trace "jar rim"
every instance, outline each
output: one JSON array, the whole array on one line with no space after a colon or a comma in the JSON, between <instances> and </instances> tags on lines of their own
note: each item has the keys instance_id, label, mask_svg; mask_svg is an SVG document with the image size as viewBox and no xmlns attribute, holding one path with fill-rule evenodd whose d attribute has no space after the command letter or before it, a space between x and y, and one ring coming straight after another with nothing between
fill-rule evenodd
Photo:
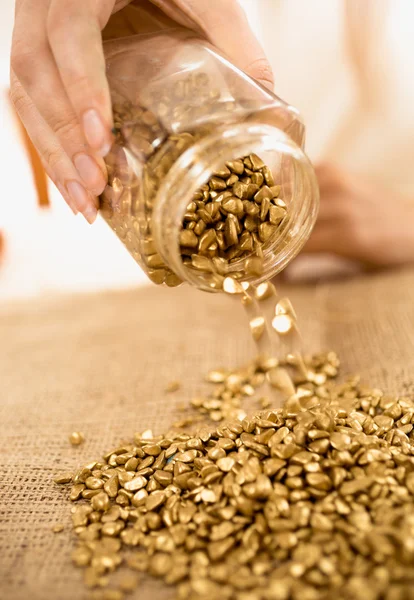
<instances>
[{"instance_id":1,"label":"jar rim","mask_svg":"<svg viewBox=\"0 0 414 600\"><path fill-rule=\"evenodd\" d=\"M274 152L291 159L294 170L294 182L295 189L292 197L303 198L303 203L292 201L289 207L287 221L281 234L263 246L264 262L263 275L246 277L246 281L257 284L267 280L279 273L299 252L308 238L316 220L319 202L319 192L315 174L308 158L302 149L283 130L267 124L245 122L236 124L228 124L218 127L198 140L179 157L169 170L158 191L154 202L153 223L154 238L160 255L169 267L184 281L206 291L215 291L203 280L202 273L186 267L182 260L179 245L179 234L184 214L196 191L226 162L238 157L253 153ZM239 268L238 261L228 266L229 276Z\"/></svg>"}]
</instances>

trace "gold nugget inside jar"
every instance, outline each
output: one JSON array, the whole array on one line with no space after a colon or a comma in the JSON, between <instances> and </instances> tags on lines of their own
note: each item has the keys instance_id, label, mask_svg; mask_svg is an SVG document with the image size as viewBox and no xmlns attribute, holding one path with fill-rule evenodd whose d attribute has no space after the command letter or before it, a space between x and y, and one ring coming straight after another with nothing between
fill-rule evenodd
<instances>
[{"instance_id":1,"label":"gold nugget inside jar","mask_svg":"<svg viewBox=\"0 0 414 600\"><path fill-rule=\"evenodd\" d=\"M304 128L297 111L230 63L206 42L182 28L105 42L107 74L111 89L115 122L115 144L106 159L109 176L108 184L101 198L101 213L135 259L154 283L174 286L187 282L204 290L221 290L224 278L228 276L255 284L267 280L282 270L300 250L308 238L315 221L318 207L318 190L314 171L303 150Z\"/></svg>"}]
</instances>

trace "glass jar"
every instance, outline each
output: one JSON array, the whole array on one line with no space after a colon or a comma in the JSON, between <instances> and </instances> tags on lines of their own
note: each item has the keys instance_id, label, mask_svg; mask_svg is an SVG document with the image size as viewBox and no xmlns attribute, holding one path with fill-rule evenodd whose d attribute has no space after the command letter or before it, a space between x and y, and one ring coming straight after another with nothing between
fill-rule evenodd
<instances>
[{"instance_id":1,"label":"glass jar","mask_svg":"<svg viewBox=\"0 0 414 600\"><path fill-rule=\"evenodd\" d=\"M105 42L107 73L113 101L115 124L115 143L105 160L108 168L108 184L101 198L101 214L153 282L173 286L186 282L208 291L220 290L223 276L229 275L254 283L267 280L282 270L298 253L308 238L316 219L318 204L318 187L313 169L303 150L304 128L297 111L233 65L206 42L187 30L176 28ZM252 154L256 154L270 170L270 183L280 185L280 195L287 207L287 213L278 232L264 242L260 251L264 267L260 273L246 274L243 261L236 258L221 267L220 274L195 269L181 254L179 240L184 215L198 190L229 161Z\"/></svg>"}]
</instances>

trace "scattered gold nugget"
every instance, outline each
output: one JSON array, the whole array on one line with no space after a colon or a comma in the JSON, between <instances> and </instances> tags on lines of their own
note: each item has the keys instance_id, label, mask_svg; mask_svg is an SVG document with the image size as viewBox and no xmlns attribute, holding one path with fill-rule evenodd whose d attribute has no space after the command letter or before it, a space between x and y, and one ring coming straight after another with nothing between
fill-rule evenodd
<instances>
[{"instance_id":1,"label":"scattered gold nugget","mask_svg":"<svg viewBox=\"0 0 414 600\"><path fill-rule=\"evenodd\" d=\"M181 382L177 380L173 381L171 381L165 388L165 392L168 393L172 393L179 390L181 387Z\"/></svg>"},{"instance_id":2,"label":"scattered gold nugget","mask_svg":"<svg viewBox=\"0 0 414 600\"><path fill-rule=\"evenodd\" d=\"M69 437L69 440L72 445L75 446L79 445L83 443L85 438L84 439L84 434L80 432L72 432Z\"/></svg>"},{"instance_id":3,"label":"scattered gold nugget","mask_svg":"<svg viewBox=\"0 0 414 600\"><path fill-rule=\"evenodd\" d=\"M58 484L64 484L69 483L71 482L73 478L73 474L71 473L66 472L59 475L54 478L54 482Z\"/></svg>"}]
</instances>

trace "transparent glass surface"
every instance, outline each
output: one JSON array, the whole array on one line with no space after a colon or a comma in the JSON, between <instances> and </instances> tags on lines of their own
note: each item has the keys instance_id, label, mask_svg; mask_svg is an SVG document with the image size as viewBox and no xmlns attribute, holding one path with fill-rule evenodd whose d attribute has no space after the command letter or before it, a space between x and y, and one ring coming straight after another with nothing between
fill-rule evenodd
<instances>
[{"instance_id":1,"label":"transparent glass surface","mask_svg":"<svg viewBox=\"0 0 414 600\"><path fill-rule=\"evenodd\" d=\"M178 252L178 239L182 218L193 193L226 161L254 152L271 168L276 183L282 186L282 196L289 209L283 233L277 240L269 240L264 249L266 278L282 269L306 241L316 217L318 193L313 170L303 151L304 128L297 111L238 69L205 42L184 29L168 29L121 39L111 40L105 43L107 70L114 108L116 140L106 160L109 177L108 184L101 198L101 214L153 282L174 286L185 280L204 289L211 289L204 276L183 265ZM241 267L233 263L228 270L234 272Z\"/></svg>"}]
</instances>

